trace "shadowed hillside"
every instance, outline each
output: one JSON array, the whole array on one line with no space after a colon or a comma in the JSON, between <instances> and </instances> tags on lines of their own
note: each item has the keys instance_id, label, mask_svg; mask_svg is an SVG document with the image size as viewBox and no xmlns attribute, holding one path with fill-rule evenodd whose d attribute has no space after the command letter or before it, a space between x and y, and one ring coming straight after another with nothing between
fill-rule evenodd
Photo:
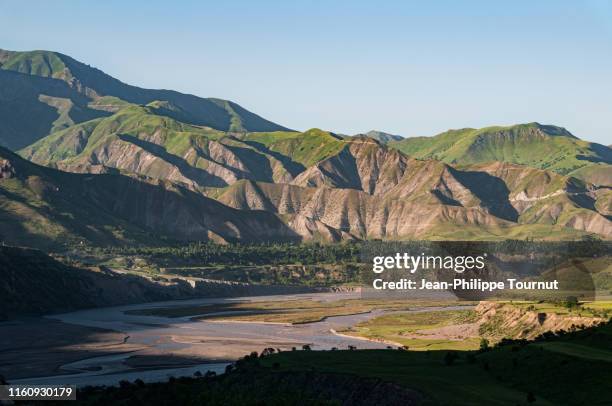
<instances>
[{"instance_id":1,"label":"shadowed hillside","mask_svg":"<svg viewBox=\"0 0 612 406\"><path fill-rule=\"evenodd\" d=\"M6 243L40 247L58 246L82 243L104 245L121 243L150 242L164 240L207 240L230 241L237 240L296 239L296 235L273 214L262 212L245 213L228 207L216 201L168 181L154 180L139 176L125 176L111 173L95 174L73 174L35 165L0 147L0 217L3 226L0 232L0 238Z\"/></svg>"}]
</instances>

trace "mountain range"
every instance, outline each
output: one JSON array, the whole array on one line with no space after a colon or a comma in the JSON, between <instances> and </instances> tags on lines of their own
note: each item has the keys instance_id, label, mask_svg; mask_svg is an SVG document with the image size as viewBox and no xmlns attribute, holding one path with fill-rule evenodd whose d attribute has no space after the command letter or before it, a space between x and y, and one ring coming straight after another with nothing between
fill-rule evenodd
<instances>
[{"instance_id":1,"label":"mountain range","mask_svg":"<svg viewBox=\"0 0 612 406\"><path fill-rule=\"evenodd\" d=\"M226 100L206 99L171 91L141 89L123 83L65 55L45 51L23 52L1 51L0 60L0 116L6 119L0 127L0 142L19 154L0 148L0 216L3 225L0 240L32 246L72 244L158 243L162 240L266 241L385 239L500 239L509 238L574 239L589 236L612 239L612 151L609 147L580 140L561 127L533 123L504 127L452 130L433 137L405 138L376 131L349 137L314 128L300 133L270 122Z\"/></svg>"},{"instance_id":2,"label":"mountain range","mask_svg":"<svg viewBox=\"0 0 612 406\"><path fill-rule=\"evenodd\" d=\"M0 130L0 144L15 149L23 147L52 132L92 118L104 116L116 111L126 103L145 104L155 101L167 101L176 108L165 112L187 123L230 132L288 130L283 127L250 112L233 102L215 98L203 98L174 91L145 89L123 83L99 70L60 53L46 51L14 52L0 49L0 100L3 106L0 112L3 124ZM37 120L30 120L34 113Z\"/></svg>"}]
</instances>

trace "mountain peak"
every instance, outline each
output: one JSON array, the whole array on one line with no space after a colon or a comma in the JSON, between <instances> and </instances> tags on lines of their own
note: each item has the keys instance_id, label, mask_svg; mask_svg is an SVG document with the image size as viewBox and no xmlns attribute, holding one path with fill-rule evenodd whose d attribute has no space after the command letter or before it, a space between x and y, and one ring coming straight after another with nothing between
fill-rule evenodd
<instances>
[{"instance_id":1,"label":"mountain peak","mask_svg":"<svg viewBox=\"0 0 612 406\"><path fill-rule=\"evenodd\" d=\"M399 141L404 138L401 136L388 133L376 130L369 130L371 131L354 135L354 137L364 136L378 141L384 144L395 141Z\"/></svg>"},{"instance_id":2,"label":"mountain peak","mask_svg":"<svg viewBox=\"0 0 612 406\"><path fill-rule=\"evenodd\" d=\"M501 133L511 133L517 136L542 135L547 136L562 136L577 139L573 134L563 127L552 125L547 125L536 122L518 124L507 126L492 126L479 129L474 131L480 134L491 135L495 135Z\"/></svg>"},{"instance_id":3,"label":"mountain peak","mask_svg":"<svg viewBox=\"0 0 612 406\"><path fill-rule=\"evenodd\" d=\"M334 133L317 128L312 128L308 130L307 130L302 134L305 136L313 136L322 137L320 136L330 137L334 138L338 140L344 139L340 136Z\"/></svg>"}]
</instances>

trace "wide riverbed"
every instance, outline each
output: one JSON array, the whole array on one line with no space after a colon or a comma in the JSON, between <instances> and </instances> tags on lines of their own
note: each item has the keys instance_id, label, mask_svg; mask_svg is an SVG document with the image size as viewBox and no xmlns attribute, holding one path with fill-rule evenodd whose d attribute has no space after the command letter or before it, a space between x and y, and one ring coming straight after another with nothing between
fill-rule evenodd
<instances>
[{"instance_id":1,"label":"wide riverbed","mask_svg":"<svg viewBox=\"0 0 612 406\"><path fill-rule=\"evenodd\" d=\"M205 299L150 303L107 308L99 308L49 316L64 323L122 332L126 335L124 343L127 352L121 352L121 346L113 348L113 354L83 359L63 365L59 368L64 375L60 375L12 380L11 383L47 384L104 385L115 385L121 380L134 380L139 378L146 382L167 380L171 376L191 376L197 371L204 373L209 370L221 373L229 362L249 353L269 347L287 350L307 344L314 350L325 350L334 347L346 349L349 345L362 349L385 348L387 344L336 335L334 331L343 329L384 313L382 309L360 314L330 317L318 322L303 324L287 324L199 320L193 316L172 318L125 313L130 311L154 308L238 302L271 301L302 299L329 301L358 298L359 293L318 293L312 294Z\"/></svg>"}]
</instances>

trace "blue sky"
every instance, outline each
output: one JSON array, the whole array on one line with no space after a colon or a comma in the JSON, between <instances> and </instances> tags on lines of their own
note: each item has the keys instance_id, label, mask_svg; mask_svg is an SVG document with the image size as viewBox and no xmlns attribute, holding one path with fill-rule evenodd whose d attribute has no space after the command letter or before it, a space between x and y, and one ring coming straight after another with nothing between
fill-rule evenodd
<instances>
[{"instance_id":1,"label":"blue sky","mask_svg":"<svg viewBox=\"0 0 612 406\"><path fill-rule=\"evenodd\" d=\"M31 2L1 1L0 6L0 48L16 50L48 49L62 52L98 68L130 84L153 88L168 88L204 96L230 99L273 121L300 130L317 127L345 134L377 129L407 136L430 135L449 129L536 121L564 126L583 139L612 144L612 1L514 1L363 1L177 1Z\"/></svg>"}]
</instances>

